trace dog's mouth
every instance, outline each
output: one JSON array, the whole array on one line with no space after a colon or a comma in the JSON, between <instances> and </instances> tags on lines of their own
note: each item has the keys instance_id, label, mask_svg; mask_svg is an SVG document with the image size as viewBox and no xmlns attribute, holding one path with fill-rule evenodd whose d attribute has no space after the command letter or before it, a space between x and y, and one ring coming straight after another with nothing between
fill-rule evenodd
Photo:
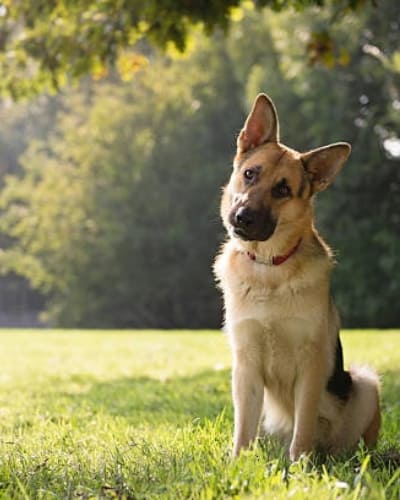
<instances>
[{"instance_id":1,"label":"dog's mouth","mask_svg":"<svg viewBox=\"0 0 400 500\"><path fill-rule=\"evenodd\" d=\"M270 230L266 230L262 232L249 232L239 228L233 227L233 236L238 238L244 241L265 241L269 239L272 235L274 231L274 229Z\"/></svg>"},{"instance_id":2,"label":"dog's mouth","mask_svg":"<svg viewBox=\"0 0 400 500\"><path fill-rule=\"evenodd\" d=\"M232 231L234 236L244 240L248 240L250 239L244 230L240 228L232 226Z\"/></svg>"},{"instance_id":3,"label":"dog's mouth","mask_svg":"<svg viewBox=\"0 0 400 500\"><path fill-rule=\"evenodd\" d=\"M271 237L275 230L277 223L272 217L269 211L265 210L254 211L243 207L240 208L231 212L229 219L232 230L232 235L235 237L245 241L266 241Z\"/></svg>"}]
</instances>

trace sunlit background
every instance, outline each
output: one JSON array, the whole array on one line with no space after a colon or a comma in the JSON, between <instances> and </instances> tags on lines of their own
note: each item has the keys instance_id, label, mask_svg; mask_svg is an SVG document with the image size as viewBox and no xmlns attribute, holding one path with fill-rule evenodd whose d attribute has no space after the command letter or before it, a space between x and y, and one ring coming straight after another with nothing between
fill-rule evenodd
<instances>
[{"instance_id":1,"label":"sunlit background","mask_svg":"<svg viewBox=\"0 0 400 500\"><path fill-rule=\"evenodd\" d=\"M298 10L286 8L280 12L256 8L252 2L224 2L236 7L218 11L216 2L210 2L208 17L200 8L175 19L176 12L160 11L158 21L150 22L157 2L147 2L141 13L118 10L118 2L71 3L68 9L63 2L1 2L0 61L2 98L0 112L0 245L0 326L217 328L222 320L221 302L211 271L212 261L224 236L218 213L220 189L229 176L236 138L254 96L262 90L274 99L280 116L283 143L302 151L344 139L353 145L352 156L332 188L318 198L318 229L334 248L338 264L334 272L333 291L346 327L394 327L399 325L400 259L400 9L394 0L382 0L377 8L367 2L347 2L357 9L342 9L346 2ZM202 18L208 29L196 23Z\"/></svg>"}]
</instances>

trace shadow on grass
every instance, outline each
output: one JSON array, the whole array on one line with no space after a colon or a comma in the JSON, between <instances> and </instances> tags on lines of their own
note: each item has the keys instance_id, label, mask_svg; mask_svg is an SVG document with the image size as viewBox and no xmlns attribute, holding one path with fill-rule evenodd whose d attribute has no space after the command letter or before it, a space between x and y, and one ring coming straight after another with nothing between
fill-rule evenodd
<instances>
[{"instance_id":1,"label":"shadow on grass","mask_svg":"<svg viewBox=\"0 0 400 500\"><path fill-rule=\"evenodd\" d=\"M123 417L131 424L160 424L167 423L180 424L192 419L213 419L219 415L223 409L231 407L230 384L230 370L221 371L209 370L187 377L176 377L163 381L145 376L141 377L125 378L103 383L84 379L80 376L74 379L76 383L84 382L89 383L90 387L86 392L76 394L64 392L59 396L69 399L73 406L83 406L94 414L100 413Z\"/></svg>"},{"instance_id":2,"label":"shadow on grass","mask_svg":"<svg viewBox=\"0 0 400 500\"><path fill-rule=\"evenodd\" d=\"M88 386L87 391L78 393L61 391L57 393L71 408L87 410L94 415L98 414L125 418L127 423L137 426L150 424L151 426L166 425L180 426L199 419L215 420L224 410L228 420L232 420L232 406L230 386L230 370L209 370L187 377L178 377L162 380L146 377L129 377L107 382L99 382L82 375L72 376L71 382ZM400 449L398 445L400 414L399 400L400 388L400 371L393 370L382 373L382 402L383 426L378 449L371 452L372 464L377 468L396 468L400 466ZM347 461L353 455L338 457L339 461Z\"/></svg>"}]
</instances>

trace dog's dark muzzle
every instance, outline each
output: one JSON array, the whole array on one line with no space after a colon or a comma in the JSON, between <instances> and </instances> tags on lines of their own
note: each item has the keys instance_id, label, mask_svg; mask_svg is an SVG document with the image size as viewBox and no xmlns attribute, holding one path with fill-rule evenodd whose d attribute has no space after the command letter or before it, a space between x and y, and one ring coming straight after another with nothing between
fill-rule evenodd
<instances>
[{"instance_id":1,"label":"dog's dark muzzle","mask_svg":"<svg viewBox=\"0 0 400 500\"><path fill-rule=\"evenodd\" d=\"M229 219L231 225L232 225L235 236L248 241L266 241L273 233L276 226L276 221L273 220L269 211L265 209L255 210L245 206L241 206L231 211Z\"/></svg>"}]
</instances>

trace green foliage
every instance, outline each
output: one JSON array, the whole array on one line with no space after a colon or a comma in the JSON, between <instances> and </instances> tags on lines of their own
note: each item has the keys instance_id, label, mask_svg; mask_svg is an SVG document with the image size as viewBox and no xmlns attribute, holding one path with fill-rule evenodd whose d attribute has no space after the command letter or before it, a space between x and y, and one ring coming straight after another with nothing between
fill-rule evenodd
<instances>
[{"instance_id":1,"label":"green foliage","mask_svg":"<svg viewBox=\"0 0 400 500\"><path fill-rule=\"evenodd\" d=\"M216 246L215 238L218 189L222 182L233 130L239 128L230 107L235 107L236 86L229 76L229 66L222 64L207 73L202 70L212 49L208 46L190 62L184 59L170 68L169 61L157 60L135 79L135 86L99 85L91 96L73 94L64 101L68 111L59 114L54 132L46 141L32 143L22 159L24 177L8 177L1 202L5 212L1 222L3 229L17 244L1 255L2 267L27 277L32 285L50 296L49 318L62 325L121 326L198 326L217 323L219 315L217 298L209 269ZM212 124L217 132L209 134L208 124ZM199 266L200 272L190 272Z\"/></svg>"},{"instance_id":2,"label":"green foliage","mask_svg":"<svg viewBox=\"0 0 400 500\"><path fill-rule=\"evenodd\" d=\"M40 124L36 142L28 134L30 146L21 158L22 172L8 178L0 197L0 228L7 240L0 258L2 272L13 271L25 277L48 298L47 321L64 326L213 327L220 324L221 306L209 269L223 232L218 217L219 188L228 178L236 134L257 91L267 91L275 101L280 116L283 142L302 151L343 139L353 143L353 155L332 188L317 198L318 227L337 253L338 265L334 273L334 294L346 326L398 326L399 310L394 306L399 294L400 256L399 219L400 159L386 147L390 140L398 145L399 105L398 35L400 22L398 8L388 0L378 10L365 8L362 16L349 15L331 29L333 37L346 47L348 62L330 71L324 66L310 66L305 63L303 44L310 32L323 32L330 23L334 9L312 9L302 14L292 11L279 14L257 11L248 3L235 13L228 38L216 32L210 40L195 32L184 55L159 56L149 52L150 65L140 67L132 81L123 84L114 77L100 83L89 82L51 101L53 110L49 123L26 119L25 129Z\"/></svg>"},{"instance_id":3,"label":"green foliage","mask_svg":"<svg viewBox=\"0 0 400 500\"><path fill-rule=\"evenodd\" d=\"M4 331L0 333L2 348L0 360L2 368L0 494L2 498L251 498L339 499L396 499L400 494L398 435L400 418L398 401L399 387L399 331L344 332L343 341L347 358L360 363L373 363L383 376L383 430L377 449L370 454L360 447L354 455L321 460L317 457L290 465L282 448L269 440L261 441L256 449L243 454L238 461L231 461L232 417L230 386L230 355L226 339L217 332L122 332ZM378 353L375 348L377 342L381 346Z\"/></svg>"},{"instance_id":4,"label":"green foliage","mask_svg":"<svg viewBox=\"0 0 400 500\"><path fill-rule=\"evenodd\" d=\"M230 23L232 12L237 14L241 0L198 0L187 2L178 2L171 0L128 0L76 1L21 0L17 2L3 0L0 4L0 60L1 90L10 94L14 99L44 90L53 90L88 73L99 76L104 75L112 67L126 65L126 50L136 48L146 40L164 49L171 43L181 51L186 47L188 37L193 27L201 24L207 33L211 33L217 27L226 31ZM326 2L322 0L258 0L253 3L259 7L268 6L275 10L293 8L300 9L312 5L323 6ZM338 14L365 5L365 0L342 0L334 3ZM133 71L139 61L135 55L130 56ZM250 5L254 2L244 2Z\"/></svg>"}]
</instances>

